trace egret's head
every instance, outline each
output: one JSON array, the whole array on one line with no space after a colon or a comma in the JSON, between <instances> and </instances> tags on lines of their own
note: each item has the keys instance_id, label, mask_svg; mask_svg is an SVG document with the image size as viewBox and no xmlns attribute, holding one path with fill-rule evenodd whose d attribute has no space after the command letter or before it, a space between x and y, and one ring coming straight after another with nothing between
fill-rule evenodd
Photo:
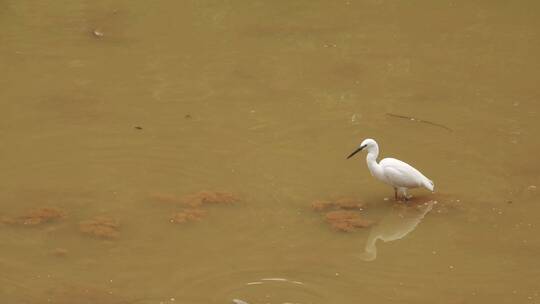
<instances>
[{"instance_id":1,"label":"egret's head","mask_svg":"<svg viewBox=\"0 0 540 304\"><path fill-rule=\"evenodd\" d=\"M368 151L369 152L379 148L375 140L369 138L362 141L362 142L357 149L350 154L347 158L348 159L364 149L367 149Z\"/></svg>"}]
</instances>

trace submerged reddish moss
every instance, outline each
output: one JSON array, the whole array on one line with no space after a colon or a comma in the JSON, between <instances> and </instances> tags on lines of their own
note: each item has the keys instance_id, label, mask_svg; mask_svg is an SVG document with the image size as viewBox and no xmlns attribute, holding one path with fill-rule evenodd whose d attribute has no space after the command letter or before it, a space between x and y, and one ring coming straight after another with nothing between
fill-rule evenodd
<instances>
[{"instance_id":1,"label":"submerged reddish moss","mask_svg":"<svg viewBox=\"0 0 540 304\"><path fill-rule=\"evenodd\" d=\"M317 200L311 203L312 209L318 212L325 212L325 220L331 227L339 231L347 232L351 232L361 228L365 228L371 226L374 222L365 218L361 213L365 208L366 204L362 201L358 199L347 197L342 197L332 200Z\"/></svg>"},{"instance_id":2,"label":"submerged reddish moss","mask_svg":"<svg viewBox=\"0 0 540 304\"><path fill-rule=\"evenodd\" d=\"M20 225L35 226L61 219L65 217L65 213L62 209L54 208L45 207L47 208L34 209L23 215L11 218L12 217L2 217L0 221L4 224L11 224Z\"/></svg>"},{"instance_id":3,"label":"submerged reddish moss","mask_svg":"<svg viewBox=\"0 0 540 304\"><path fill-rule=\"evenodd\" d=\"M360 210L365 207L365 203L362 201L357 199L346 197L342 197L337 199L331 200L315 200L312 204L312 209L316 211L323 211L335 209L356 210Z\"/></svg>"},{"instance_id":4,"label":"submerged reddish moss","mask_svg":"<svg viewBox=\"0 0 540 304\"><path fill-rule=\"evenodd\" d=\"M102 216L98 216L93 219L79 222L79 226L80 230L83 234L86 234L94 237L110 239L115 239L119 237L119 231L120 225L118 221L114 219L108 217Z\"/></svg>"},{"instance_id":5,"label":"submerged reddish moss","mask_svg":"<svg viewBox=\"0 0 540 304\"><path fill-rule=\"evenodd\" d=\"M201 219L206 215L206 211L199 209L184 209L183 211L173 214L169 221L172 223L179 224L188 222L193 221L197 221Z\"/></svg>"},{"instance_id":6,"label":"submerged reddish moss","mask_svg":"<svg viewBox=\"0 0 540 304\"><path fill-rule=\"evenodd\" d=\"M236 202L239 200L237 196L229 192L209 191L199 191L201 192L186 195L180 198L180 202L187 205L195 207L195 206L199 206L203 204L231 204Z\"/></svg>"},{"instance_id":7,"label":"submerged reddish moss","mask_svg":"<svg viewBox=\"0 0 540 304\"><path fill-rule=\"evenodd\" d=\"M334 228L340 231L351 232L359 228L365 228L371 226L373 223L373 221L365 219L360 213L355 211L339 210L327 212L325 217L326 221Z\"/></svg>"},{"instance_id":8,"label":"submerged reddish moss","mask_svg":"<svg viewBox=\"0 0 540 304\"><path fill-rule=\"evenodd\" d=\"M198 207L204 204L231 204L239 201L239 198L234 194L230 192L212 191L200 191L200 192L189 194L182 196L177 196L172 194L162 193L156 193L150 196L151 200L158 202L177 204L193 207Z\"/></svg>"}]
</instances>

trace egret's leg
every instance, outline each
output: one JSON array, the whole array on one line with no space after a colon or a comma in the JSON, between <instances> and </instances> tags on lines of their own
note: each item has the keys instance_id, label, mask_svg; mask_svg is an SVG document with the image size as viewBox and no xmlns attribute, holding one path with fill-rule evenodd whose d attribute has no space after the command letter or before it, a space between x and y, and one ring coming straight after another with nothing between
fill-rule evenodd
<instances>
[{"instance_id":1,"label":"egret's leg","mask_svg":"<svg viewBox=\"0 0 540 304\"><path fill-rule=\"evenodd\" d=\"M407 188L406 188L401 187L399 188L398 189L400 200L405 201L407 201L409 197L407 195Z\"/></svg>"},{"instance_id":2,"label":"egret's leg","mask_svg":"<svg viewBox=\"0 0 540 304\"><path fill-rule=\"evenodd\" d=\"M397 188L395 188L394 186L395 197L395 201L399 201L398 200Z\"/></svg>"},{"instance_id":3,"label":"egret's leg","mask_svg":"<svg viewBox=\"0 0 540 304\"><path fill-rule=\"evenodd\" d=\"M402 194L405 201L408 201L411 197L412 199L412 195L408 195L407 192L407 188L402 188Z\"/></svg>"}]
</instances>

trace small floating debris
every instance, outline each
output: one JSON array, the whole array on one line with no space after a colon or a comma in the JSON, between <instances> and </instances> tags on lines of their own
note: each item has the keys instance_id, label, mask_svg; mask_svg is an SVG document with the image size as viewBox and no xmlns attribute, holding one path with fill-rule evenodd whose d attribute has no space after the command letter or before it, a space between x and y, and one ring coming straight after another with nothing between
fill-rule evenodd
<instances>
[{"instance_id":1,"label":"small floating debris","mask_svg":"<svg viewBox=\"0 0 540 304\"><path fill-rule=\"evenodd\" d=\"M141 130L142 130L144 129L140 126L134 126L134 129Z\"/></svg>"},{"instance_id":2,"label":"small floating debris","mask_svg":"<svg viewBox=\"0 0 540 304\"><path fill-rule=\"evenodd\" d=\"M355 113L354 113L351 118L351 124L355 125L358 124L359 124L359 115Z\"/></svg>"},{"instance_id":3,"label":"small floating debris","mask_svg":"<svg viewBox=\"0 0 540 304\"><path fill-rule=\"evenodd\" d=\"M79 222L80 231L85 234L95 237L107 239L115 239L119 237L119 231L120 225L118 221L112 218L103 216L98 216L93 219Z\"/></svg>"},{"instance_id":4,"label":"small floating debris","mask_svg":"<svg viewBox=\"0 0 540 304\"><path fill-rule=\"evenodd\" d=\"M202 219L206 214L206 211L205 211L201 209L184 209L183 211L176 213L171 217L170 221L171 223L180 224L186 223L192 221L198 221Z\"/></svg>"},{"instance_id":5,"label":"small floating debris","mask_svg":"<svg viewBox=\"0 0 540 304\"><path fill-rule=\"evenodd\" d=\"M95 37L100 38L104 37L104 33L98 29L94 29L92 32L92 33Z\"/></svg>"},{"instance_id":6,"label":"small floating debris","mask_svg":"<svg viewBox=\"0 0 540 304\"><path fill-rule=\"evenodd\" d=\"M434 208L435 213L438 214L446 214L454 212L463 212L465 209L464 204L458 199L444 199L440 200L433 200L434 205L436 205L436 208Z\"/></svg>"}]
</instances>

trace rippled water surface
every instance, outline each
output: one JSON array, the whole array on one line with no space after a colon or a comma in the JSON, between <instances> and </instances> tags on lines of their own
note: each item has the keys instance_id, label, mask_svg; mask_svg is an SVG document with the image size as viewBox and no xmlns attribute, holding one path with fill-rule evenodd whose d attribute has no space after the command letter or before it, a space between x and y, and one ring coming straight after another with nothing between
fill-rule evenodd
<instances>
[{"instance_id":1,"label":"rippled water surface","mask_svg":"<svg viewBox=\"0 0 540 304\"><path fill-rule=\"evenodd\" d=\"M0 157L0 298L3 303L145 303L540 303L539 140L540 7L536 1L207 1L7 1L2 2L0 13ZM378 139L383 157L394 156L411 163L436 182L436 192L412 191L414 199L407 204L393 202L393 190L369 176L362 153L349 160L344 159L366 136ZM343 197L364 202L360 215L373 225L344 233L327 225L325 211L312 210L312 202Z\"/></svg>"}]
</instances>

